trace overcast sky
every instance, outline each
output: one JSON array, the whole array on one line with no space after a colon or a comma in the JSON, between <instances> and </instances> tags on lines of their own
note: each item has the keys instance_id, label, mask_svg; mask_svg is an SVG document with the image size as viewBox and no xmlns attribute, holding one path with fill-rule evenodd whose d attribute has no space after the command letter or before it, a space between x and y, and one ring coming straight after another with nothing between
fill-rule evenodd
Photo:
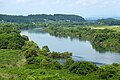
<instances>
[{"instance_id":1,"label":"overcast sky","mask_svg":"<svg viewBox=\"0 0 120 80\"><path fill-rule=\"evenodd\" d=\"M3 14L3 13L6 14L19 14L17 15L22 14L22 15L35 14L58 14L56 13L63 14L75 14L80 15L84 17L111 17L116 16L114 17L120 16L120 0L0 0L0 13Z\"/></svg>"}]
</instances>

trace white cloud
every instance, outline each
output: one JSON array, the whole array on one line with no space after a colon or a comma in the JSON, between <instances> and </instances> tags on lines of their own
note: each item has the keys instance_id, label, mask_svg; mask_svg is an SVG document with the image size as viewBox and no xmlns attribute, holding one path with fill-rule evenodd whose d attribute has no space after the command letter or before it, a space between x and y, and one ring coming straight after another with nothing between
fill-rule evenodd
<instances>
[{"instance_id":1,"label":"white cloud","mask_svg":"<svg viewBox=\"0 0 120 80\"><path fill-rule=\"evenodd\" d=\"M78 5L86 7L89 6L103 6L104 7L110 5L115 5L120 3L120 0L76 0L75 4Z\"/></svg>"},{"instance_id":2,"label":"white cloud","mask_svg":"<svg viewBox=\"0 0 120 80\"><path fill-rule=\"evenodd\" d=\"M28 3L29 2L34 3L38 2L44 4L49 2L47 1L51 1L49 0L16 0L17 3Z\"/></svg>"},{"instance_id":3,"label":"white cloud","mask_svg":"<svg viewBox=\"0 0 120 80\"><path fill-rule=\"evenodd\" d=\"M77 0L75 3L78 5L85 6L94 5L98 3L98 0Z\"/></svg>"},{"instance_id":4,"label":"white cloud","mask_svg":"<svg viewBox=\"0 0 120 80\"><path fill-rule=\"evenodd\" d=\"M26 2L26 0L16 0L17 3L22 3Z\"/></svg>"}]
</instances>

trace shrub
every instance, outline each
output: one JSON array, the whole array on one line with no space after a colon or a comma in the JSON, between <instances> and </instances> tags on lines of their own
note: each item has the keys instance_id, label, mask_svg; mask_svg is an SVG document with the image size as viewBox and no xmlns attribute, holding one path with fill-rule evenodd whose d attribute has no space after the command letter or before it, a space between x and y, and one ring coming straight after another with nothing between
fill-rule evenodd
<instances>
[{"instance_id":1,"label":"shrub","mask_svg":"<svg viewBox=\"0 0 120 80\"><path fill-rule=\"evenodd\" d=\"M75 61L71 59L73 58L69 58L65 60L67 61L63 64L64 68L69 68L74 62Z\"/></svg>"},{"instance_id":2,"label":"shrub","mask_svg":"<svg viewBox=\"0 0 120 80\"><path fill-rule=\"evenodd\" d=\"M116 67L112 66L104 66L106 67L99 68L97 71L98 77L101 79L107 79L107 80L115 75L117 71Z\"/></svg>"},{"instance_id":3,"label":"shrub","mask_svg":"<svg viewBox=\"0 0 120 80\"><path fill-rule=\"evenodd\" d=\"M42 55L40 56L27 58L27 64L30 65L31 65L31 67L29 66L31 68L38 68L51 69L61 69L62 68L59 62L53 60Z\"/></svg>"},{"instance_id":4,"label":"shrub","mask_svg":"<svg viewBox=\"0 0 120 80\"><path fill-rule=\"evenodd\" d=\"M87 75L89 73L96 71L98 67L94 64L90 62L82 61L78 61L80 62L76 62L72 64L69 68L69 71L80 75Z\"/></svg>"},{"instance_id":5,"label":"shrub","mask_svg":"<svg viewBox=\"0 0 120 80\"><path fill-rule=\"evenodd\" d=\"M39 52L39 47L37 46L38 45L31 41L26 41L24 46L22 48L22 52L26 58L28 58L34 56L38 56Z\"/></svg>"}]
</instances>

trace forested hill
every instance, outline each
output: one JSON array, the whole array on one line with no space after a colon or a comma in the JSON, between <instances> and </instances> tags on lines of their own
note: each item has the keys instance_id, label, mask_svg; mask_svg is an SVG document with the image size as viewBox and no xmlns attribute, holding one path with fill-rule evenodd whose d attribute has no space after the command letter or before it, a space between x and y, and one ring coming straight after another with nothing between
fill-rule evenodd
<instances>
[{"instance_id":1,"label":"forested hill","mask_svg":"<svg viewBox=\"0 0 120 80\"><path fill-rule=\"evenodd\" d=\"M112 18L109 18L105 19L98 19L97 22L100 23L108 25L120 25L120 20Z\"/></svg>"},{"instance_id":2,"label":"forested hill","mask_svg":"<svg viewBox=\"0 0 120 80\"><path fill-rule=\"evenodd\" d=\"M61 14L56 14L52 15L42 14L30 15L26 16L18 15L20 16L14 15L10 15L0 14L0 21L10 22L25 23L37 22L52 21L62 21L77 22L84 22L85 20L83 17L75 15L71 15Z\"/></svg>"}]
</instances>

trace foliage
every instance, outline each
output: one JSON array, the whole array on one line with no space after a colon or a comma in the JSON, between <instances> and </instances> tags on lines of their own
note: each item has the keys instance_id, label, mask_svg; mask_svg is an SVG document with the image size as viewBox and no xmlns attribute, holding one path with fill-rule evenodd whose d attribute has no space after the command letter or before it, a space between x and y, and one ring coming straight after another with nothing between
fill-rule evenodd
<instances>
[{"instance_id":1,"label":"foliage","mask_svg":"<svg viewBox=\"0 0 120 80\"><path fill-rule=\"evenodd\" d=\"M38 56L39 52L39 47L37 46L38 45L31 41L26 41L23 47L22 48L22 54L27 58L35 56Z\"/></svg>"},{"instance_id":2,"label":"foliage","mask_svg":"<svg viewBox=\"0 0 120 80\"><path fill-rule=\"evenodd\" d=\"M89 62L83 61L78 61L80 62L76 62L72 64L69 68L70 72L77 73L75 74L82 75L86 75L97 70L99 68L94 64Z\"/></svg>"},{"instance_id":3,"label":"foliage","mask_svg":"<svg viewBox=\"0 0 120 80\"><path fill-rule=\"evenodd\" d=\"M53 52L48 54L48 57L51 58L55 59L56 58L71 58L72 54L73 53L67 52L62 53L58 52L54 52L53 50Z\"/></svg>"},{"instance_id":4,"label":"foliage","mask_svg":"<svg viewBox=\"0 0 120 80\"><path fill-rule=\"evenodd\" d=\"M120 25L120 20L115 19L111 18L107 18L109 19L101 19L97 20L97 22L102 23L106 25Z\"/></svg>"},{"instance_id":5,"label":"foliage","mask_svg":"<svg viewBox=\"0 0 120 80\"><path fill-rule=\"evenodd\" d=\"M106 67L99 68L97 71L98 77L101 79L108 79L112 77L116 74L117 70L116 67L112 66L104 66Z\"/></svg>"},{"instance_id":6,"label":"foliage","mask_svg":"<svg viewBox=\"0 0 120 80\"><path fill-rule=\"evenodd\" d=\"M76 75L76 74L71 73L67 70L61 70L47 69L28 69L24 67L20 67L22 68L8 68L4 69L0 68L0 80L77 80L75 79L80 80L82 80L86 77Z\"/></svg>"},{"instance_id":7,"label":"foliage","mask_svg":"<svg viewBox=\"0 0 120 80\"><path fill-rule=\"evenodd\" d=\"M43 50L47 52L50 52L49 48L47 47L49 46L43 46L42 49Z\"/></svg>"},{"instance_id":8,"label":"foliage","mask_svg":"<svg viewBox=\"0 0 120 80\"><path fill-rule=\"evenodd\" d=\"M22 23L26 23L39 22L44 22L49 20L52 21L66 21L75 22L73 21L78 22L83 22L86 20L80 16L75 15L71 15L59 14L50 15L44 14L32 15L24 16L20 16L6 15L0 14L0 21L13 22Z\"/></svg>"},{"instance_id":9,"label":"foliage","mask_svg":"<svg viewBox=\"0 0 120 80\"><path fill-rule=\"evenodd\" d=\"M120 65L116 63L114 63L111 65L107 65L98 67L96 66L92 63L83 61L77 62L75 62L71 59L70 58L66 60L66 63L63 63L67 66L69 65L71 67L64 69L62 69L62 67L58 62L53 60L53 59L48 58L42 55L37 55L39 56L27 58L27 60L21 55L20 54L21 51L19 50L0 50L0 62L1 60L0 67L0 79L7 80L15 80L32 79L37 79L54 80L88 80L119 80L120 76Z\"/></svg>"},{"instance_id":10,"label":"foliage","mask_svg":"<svg viewBox=\"0 0 120 80\"><path fill-rule=\"evenodd\" d=\"M45 46L41 49L39 48L37 44L32 41L29 41L28 37L24 35L22 37L20 34L20 29L19 31L20 26L18 24L8 23L3 23L5 24L0 24L0 72L0 80L32 80L30 79L37 80L89 80L119 80L120 78L120 64L114 63L112 65L108 65L100 66L99 67L94 64L90 62L82 61L74 62L71 57L72 55L72 53L68 52L61 53L57 52L50 52L48 46ZM75 37L91 41L91 42L93 45L93 47L99 50L99 46L101 50L102 49L108 50L109 47L110 51L113 51L120 48L120 37L119 30L107 29L84 28L76 27L72 28L70 27L49 27L45 29L53 35L58 36L62 36L66 37L70 36L71 38ZM56 61L51 58L67 58L65 64L64 62L63 66L57 61ZM59 15L60 17L61 20L61 15ZM69 23L65 23L66 25ZM48 25L46 26L50 26L52 25ZM16 18L15 15L14 18ZM53 23L52 26L54 26Z\"/></svg>"},{"instance_id":11,"label":"foliage","mask_svg":"<svg viewBox=\"0 0 120 80\"><path fill-rule=\"evenodd\" d=\"M29 41L29 39L26 35L22 35L22 37L25 41Z\"/></svg>"},{"instance_id":12,"label":"foliage","mask_svg":"<svg viewBox=\"0 0 120 80\"><path fill-rule=\"evenodd\" d=\"M33 57L27 58L27 66L26 64L27 68L34 68L32 69L36 68L34 69L38 68L51 69L61 69L61 67L60 63L51 59L41 55L37 56L39 57Z\"/></svg>"},{"instance_id":13,"label":"foliage","mask_svg":"<svg viewBox=\"0 0 120 80\"><path fill-rule=\"evenodd\" d=\"M66 62L65 61L63 65L64 67L64 68L68 69L74 62L75 61L71 59L73 58L68 58L67 57Z\"/></svg>"},{"instance_id":14,"label":"foliage","mask_svg":"<svg viewBox=\"0 0 120 80\"><path fill-rule=\"evenodd\" d=\"M0 68L14 67L16 67L22 65L22 61L24 60L24 57L21 55L19 55L21 51L19 50L8 50L4 49L6 50L0 50ZM23 63L23 64L24 64L25 63Z\"/></svg>"},{"instance_id":15,"label":"foliage","mask_svg":"<svg viewBox=\"0 0 120 80\"><path fill-rule=\"evenodd\" d=\"M2 24L4 25L0 25L0 49L21 49L24 44L25 41L20 34L20 33L19 29L15 28L18 26L14 24Z\"/></svg>"},{"instance_id":16,"label":"foliage","mask_svg":"<svg viewBox=\"0 0 120 80\"><path fill-rule=\"evenodd\" d=\"M36 45L38 44L36 44L32 41L26 41L25 44L22 49L22 53L25 57L27 61L27 65L25 65L29 68L46 68L51 69L49 68L56 69L61 69L61 66L59 62L58 64L58 62L51 59L47 57L42 54L41 53L41 49ZM45 49L45 53L48 53L46 51ZM46 48L45 46L44 49ZM48 47L47 48L48 50Z\"/></svg>"}]
</instances>

